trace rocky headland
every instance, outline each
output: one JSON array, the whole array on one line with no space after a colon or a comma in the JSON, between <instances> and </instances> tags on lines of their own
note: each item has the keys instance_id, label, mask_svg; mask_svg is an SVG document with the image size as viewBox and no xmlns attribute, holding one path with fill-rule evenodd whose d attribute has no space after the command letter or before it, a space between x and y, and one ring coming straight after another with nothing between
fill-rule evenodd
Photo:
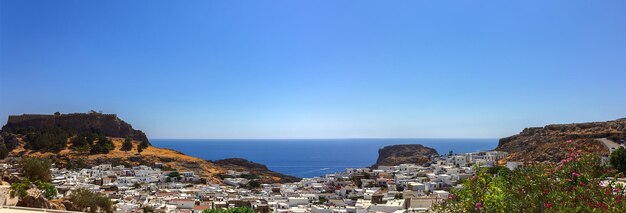
<instances>
[{"instance_id":1,"label":"rocky headland","mask_svg":"<svg viewBox=\"0 0 626 213\"><path fill-rule=\"evenodd\" d=\"M218 160L211 162L221 167L236 171L246 171L254 175L260 176L263 178L271 178L268 180L262 180L262 182L279 182L283 183L288 182L295 182L299 181L299 178L294 177L275 172L268 169L266 165L261 164L250 161L246 159L240 158L230 158L226 159Z\"/></svg>"},{"instance_id":2,"label":"rocky headland","mask_svg":"<svg viewBox=\"0 0 626 213\"><path fill-rule=\"evenodd\" d=\"M379 149L378 154L378 158L376 162L371 168L376 168L381 165L386 166L393 166L401 164L409 163L418 164L422 164L430 161L430 157L434 155L439 155L435 149L418 144L402 144L400 145L392 145Z\"/></svg>"}]
</instances>

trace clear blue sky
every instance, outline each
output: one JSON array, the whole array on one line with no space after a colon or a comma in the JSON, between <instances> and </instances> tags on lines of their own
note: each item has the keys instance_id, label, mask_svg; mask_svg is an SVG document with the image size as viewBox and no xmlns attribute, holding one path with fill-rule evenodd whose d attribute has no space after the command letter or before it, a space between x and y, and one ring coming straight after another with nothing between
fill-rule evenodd
<instances>
[{"instance_id":1,"label":"clear blue sky","mask_svg":"<svg viewBox=\"0 0 626 213\"><path fill-rule=\"evenodd\" d=\"M83 112L93 109L116 114L153 138L343 138L366 137L488 138L502 137L519 132L524 127L558 123L609 120L626 116L626 1L337 1L44 1L0 0L0 116L4 121L7 115L24 113Z\"/></svg>"}]
</instances>

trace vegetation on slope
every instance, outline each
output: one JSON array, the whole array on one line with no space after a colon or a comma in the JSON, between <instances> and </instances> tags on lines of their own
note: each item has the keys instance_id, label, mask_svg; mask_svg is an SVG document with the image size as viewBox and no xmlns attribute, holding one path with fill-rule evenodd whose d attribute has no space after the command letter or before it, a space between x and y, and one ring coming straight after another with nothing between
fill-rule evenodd
<instances>
[{"instance_id":1,"label":"vegetation on slope","mask_svg":"<svg viewBox=\"0 0 626 213\"><path fill-rule=\"evenodd\" d=\"M516 135L500 139L499 144L495 150L509 152L509 156L506 160L515 161L523 161L528 162L537 161L541 162L545 161L558 162L568 154L567 150L561 145L563 141L572 140L574 148L587 152L594 153L601 156L608 156L609 152L603 144L595 139L602 138L607 138L615 141L624 139L626 136L626 119L620 119L611 121L568 124L560 124L548 125L544 127L528 128Z\"/></svg>"},{"instance_id":2,"label":"vegetation on slope","mask_svg":"<svg viewBox=\"0 0 626 213\"><path fill-rule=\"evenodd\" d=\"M219 209L207 209L202 211L202 213L254 213L254 210L250 208L246 207L237 207L237 208Z\"/></svg>"},{"instance_id":3,"label":"vegetation on slope","mask_svg":"<svg viewBox=\"0 0 626 213\"><path fill-rule=\"evenodd\" d=\"M57 191L55 187L51 182L50 162L45 159L41 159L28 157L23 157L19 163L19 168L23 176L19 181L11 184L11 188L10 197L19 197L18 205L29 207L34 207L32 201L39 199L46 203L57 195ZM40 197L46 198L44 200Z\"/></svg>"},{"instance_id":4,"label":"vegetation on slope","mask_svg":"<svg viewBox=\"0 0 626 213\"><path fill-rule=\"evenodd\" d=\"M113 212L113 202L102 193L94 193L87 189L83 188L79 188L72 191L68 198L72 203L79 211L95 213L96 212L105 212L109 213Z\"/></svg>"},{"instance_id":5,"label":"vegetation on slope","mask_svg":"<svg viewBox=\"0 0 626 213\"><path fill-rule=\"evenodd\" d=\"M461 189L453 189L448 199L436 207L436 211L447 212L595 212L622 212L626 211L625 187L615 180L623 174L612 169L602 162L599 156L595 154L585 154L581 151L573 148L572 141L561 142L560 146L567 147L570 151L568 157L557 163L549 163L549 162L533 164L511 171L503 167L498 167L491 169L482 169L473 177L464 181Z\"/></svg>"}]
</instances>

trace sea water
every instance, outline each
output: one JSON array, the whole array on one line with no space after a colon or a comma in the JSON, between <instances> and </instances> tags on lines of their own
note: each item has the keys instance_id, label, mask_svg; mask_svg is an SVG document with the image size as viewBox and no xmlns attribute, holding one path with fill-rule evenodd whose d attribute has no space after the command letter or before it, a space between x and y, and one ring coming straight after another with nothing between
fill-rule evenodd
<instances>
[{"instance_id":1,"label":"sea water","mask_svg":"<svg viewBox=\"0 0 626 213\"><path fill-rule=\"evenodd\" d=\"M419 144L436 149L439 154L472 152L491 150L497 146L498 139L151 139L151 144L157 147L174 149L188 155L209 160L217 160L227 158L243 158L266 165L270 169L277 172L298 177L313 177L343 171L347 168L367 167L374 164L378 156L378 150L388 145L403 144Z\"/></svg>"}]
</instances>

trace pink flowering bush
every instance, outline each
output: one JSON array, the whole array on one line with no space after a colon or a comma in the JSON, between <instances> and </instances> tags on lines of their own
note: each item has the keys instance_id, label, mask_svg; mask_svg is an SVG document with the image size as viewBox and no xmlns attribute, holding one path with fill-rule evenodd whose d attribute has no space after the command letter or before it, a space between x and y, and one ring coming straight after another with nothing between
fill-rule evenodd
<instances>
[{"instance_id":1,"label":"pink flowering bush","mask_svg":"<svg viewBox=\"0 0 626 213\"><path fill-rule=\"evenodd\" d=\"M475 176L465 181L462 189L453 189L448 199L434 207L436 211L443 212L626 212L626 203L624 186L617 184L614 180L618 173L602 163L600 157L590 154L584 154L571 148L569 156L558 163L542 163L531 165L511 171L504 167L484 168L480 169ZM564 145L572 143L568 141Z\"/></svg>"}]
</instances>

